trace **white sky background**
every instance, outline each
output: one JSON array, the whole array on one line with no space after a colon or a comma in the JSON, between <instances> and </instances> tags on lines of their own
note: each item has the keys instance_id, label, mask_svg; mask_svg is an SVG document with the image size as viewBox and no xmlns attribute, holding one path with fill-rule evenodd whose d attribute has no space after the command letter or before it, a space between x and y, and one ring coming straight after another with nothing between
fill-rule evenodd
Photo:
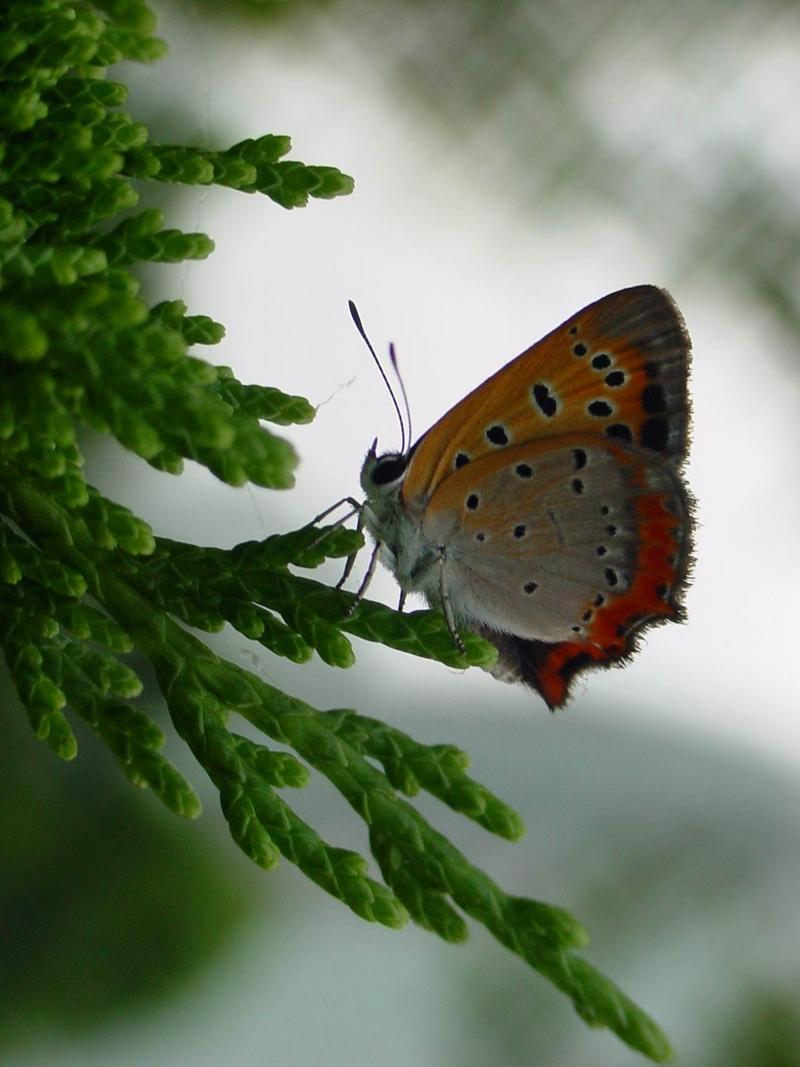
<instances>
[{"instance_id":1,"label":"white sky background","mask_svg":"<svg viewBox=\"0 0 800 1067\"><path fill-rule=\"evenodd\" d=\"M257 34L186 4L161 9L159 31L170 42L171 56L157 65L127 70L132 114L150 124L153 139L221 147L261 133L290 133L295 144L290 158L337 166L356 178L356 194L287 213L266 198L225 190L176 187L167 194L167 225L207 232L218 246L209 261L154 269L161 284L153 299L182 296L192 313L210 314L227 326L227 338L208 357L231 365L240 380L275 385L321 405L315 424L286 430L302 457L296 492L228 488L192 464L179 480L152 471L131 457L106 458L89 476L170 537L224 545L299 526L341 496L357 493L360 464L373 436L386 448L400 443L391 405L346 312L352 296L380 353L391 338L398 348L417 436L476 384L583 305L619 287L647 282L669 287L683 311L694 343L694 436L689 481L699 501L695 580L687 598L689 625L656 629L628 669L594 674L578 686L567 715L578 718L610 714L678 730L699 729L800 765L800 717L797 713L796 622L800 581L796 463L799 378L769 354L778 343L762 310L746 305L720 277L715 285L668 276L666 252L623 218L589 202L524 214L502 193L502 174L489 181L473 159L383 89L379 58L361 53L341 20L314 11L317 31L306 40L274 27ZM323 707L355 705L401 724L406 703L448 706L456 742L459 714L483 716L492 731L503 716L530 717L532 740L552 723L534 694L498 684L477 669L462 674L355 640L358 664L348 672L293 667L231 634L216 640L238 662L261 669L271 680ZM800 80L787 64L756 53L738 68L735 108L708 107L676 141L691 167L707 147L746 138L754 129L776 166L797 150L798 134L786 118L796 98L785 79ZM628 95L600 73L592 120L636 127L646 109L647 87ZM686 101L669 90L676 73L664 68L652 80L652 102L663 128L683 122ZM369 595L395 603L395 584L383 573Z\"/></svg>"}]
</instances>

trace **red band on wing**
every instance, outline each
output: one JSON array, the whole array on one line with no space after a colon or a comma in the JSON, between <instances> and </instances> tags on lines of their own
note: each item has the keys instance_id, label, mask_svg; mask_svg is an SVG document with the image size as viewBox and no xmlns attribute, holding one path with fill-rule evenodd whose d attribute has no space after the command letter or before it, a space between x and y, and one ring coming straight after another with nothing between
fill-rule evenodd
<instances>
[{"instance_id":1,"label":"red band on wing","mask_svg":"<svg viewBox=\"0 0 800 1067\"><path fill-rule=\"evenodd\" d=\"M536 642L524 642L518 650L526 666L526 680L537 689L551 708L560 707L568 699L570 687L576 675L588 668L609 666L628 658L634 650L638 635L649 626L683 617L679 599L685 580L688 561L688 509L685 501L671 499L663 493L646 493L636 499L635 506L641 545L635 562L632 585L624 594L610 598L601 606L586 605L593 613L587 640L546 645ZM524 645L536 646L526 651Z\"/></svg>"}]
</instances>

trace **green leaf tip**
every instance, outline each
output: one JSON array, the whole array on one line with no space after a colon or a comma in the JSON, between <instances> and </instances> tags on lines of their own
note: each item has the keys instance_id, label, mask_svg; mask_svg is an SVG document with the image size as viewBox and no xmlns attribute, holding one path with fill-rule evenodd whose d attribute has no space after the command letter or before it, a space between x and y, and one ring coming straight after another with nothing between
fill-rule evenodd
<instances>
[{"instance_id":1,"label":"green leaf tip","mask_svg":"<svg viewBox=\"0 0 800 1067\"><path fill-rule=\"evenodd\" d=\"M444 616L440 612L427 610L401 613L364 598L341 624L343 629L365 639L375 641L412 654L438 660L449 667L466 668L470 666L489 667L496 661L497 649L483 638L466 631L460 632L465 649L463 653L456 647ZM352 594L340 594L349 606L353 604Z\"/></svg>"},{"instance_id":2,"label":"green leaf tip","mask_svg":"<svg viewBox=\"0 0 800 1067\"><path fill-rule=\"evenodd\" d=\"M667 1037L657 1024L605 976L598 972L586 960L571 955L565 962L570 970L568 981L561 981L566 974L566 968L559 960L559 967L554 969L554 979L557 985L572 996L576 1011L587 1024L593 1027L610 1029L628 1045L653 1061L660 1063L673 1062L675 1055Z\"/></svg>"}]
</instances>

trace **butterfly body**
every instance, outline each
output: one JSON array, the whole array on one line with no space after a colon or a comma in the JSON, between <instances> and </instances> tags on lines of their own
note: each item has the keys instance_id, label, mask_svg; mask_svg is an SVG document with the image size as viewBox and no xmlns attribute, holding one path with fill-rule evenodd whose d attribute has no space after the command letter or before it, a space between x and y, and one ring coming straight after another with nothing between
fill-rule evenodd
<instances>
[{"instance_id":1,"label":"butterfly body","mask_svg":"<svg viewBox=\"0 0 800 1067\"><path fill-rule=\"evenodd\" d=\"M367 499L362 512L365 525L379 546L379 559L394 575L404 593L416 592L435 602L438 581L437 574L440 564L441 550L426 537L423 525L424 512L418 507L407 507L401 500L402 477L377 488L373 480L375 469L380 463L395 460L405 469L404 457L393 452L379 459L371 452L364 463L361 480Z\"/></svg>"},{"instance_id":2,"label":"butterfly body","mask_svg":"<svg viewBox=\"0 0 800 1067\"><path fill-rule=\"evenodd\" d=\"M406 453L368 454L360 477L366 496L364 521L404 592L419 592L454 624L482 633L498 647L497 677L529 683L553 708L565 702L573 677L587 667L607 665L628 657L638 634L650 624L681 617L680 599L689 558L691 525L688 498L679 470L686 451L688 337L671 298L656 287L641 286L607 296L582 311L496 373L452 409Z\"/></svg>"}]
</instances>

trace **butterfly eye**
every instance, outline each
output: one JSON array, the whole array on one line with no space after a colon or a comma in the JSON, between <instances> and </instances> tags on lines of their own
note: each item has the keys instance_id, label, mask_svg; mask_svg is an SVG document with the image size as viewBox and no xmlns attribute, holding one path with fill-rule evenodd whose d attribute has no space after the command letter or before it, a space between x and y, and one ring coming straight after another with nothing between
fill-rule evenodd
<instances>
[{"instance_id":1,"label":"butterfly eye","mask_svg":"<svg viewBox=\"0 0 800 1067\"><path fill-rule=\"evenodd\" d=\"M401 456L391 455L382 458L378 460L372 473L372 483L379 486L389 484L395 481L401 477L405 471L407 464L407 457L402 455Z\"/></svg>"}]
</instances>

